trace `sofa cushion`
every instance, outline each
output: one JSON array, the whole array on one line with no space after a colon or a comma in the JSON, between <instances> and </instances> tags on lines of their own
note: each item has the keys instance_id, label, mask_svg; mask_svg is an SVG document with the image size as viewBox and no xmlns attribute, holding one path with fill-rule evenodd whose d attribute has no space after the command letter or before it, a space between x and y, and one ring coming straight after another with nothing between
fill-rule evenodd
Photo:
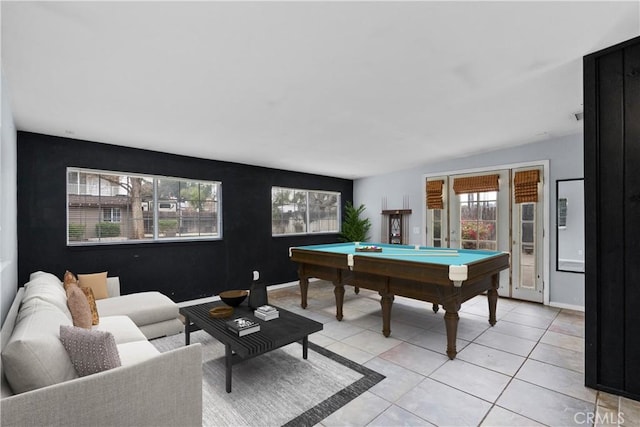
<instances>
[{"instance_id":1,"label":"sofa cushion","mask_svg":"<svg viewBox=\"0 0 640 427\"><path fill-rule=\"evenodd\" d=\"M69 356L74 368L80 377L112 369L121 365L120 359L114 336L107 331L91 330L73 326L60 325L60 339Z\"/></svg>"},{"instance_id":2,"label":"sofa cushion","mask_svg":"<svg viewBox=\"0 0 640 427\"><path fill-rule=\"evenodd\" d=\"M107 272L100 272L102 273L84 274L78 274L79 286L84 287L88 287L92 289L94 296L96 300L104 299L109 297L107 285Z\"/></svg>"},{"instance_id":3,"label":"sofa cushion","mask_svg":"<svg viewBox=\"0 0 640 427\"><path fill-rule=\"evenodd\" d=\"M141 326L178 318L179 314L179 308L173 301L164 295L156 291L150 291L120 296L96 301L98 309L102 316L121 315L125 315L131 318L137 326Z\"/></svg>"},{"instance_id":4,"label":"sofa cushion","mask_svg":"<svg viewBox=\"0 0 640 427\"><path fill-rule=\"evenodd\" d=\"M107 289L109 297L121 296L120 295L120 283L119 278L120 277L117 276L113 277L107 277Z\"/></svg>"},{"instance_id":5,"label":"sofa cushion","mask_svg":"<svg viewBox=\"0 0 640 427\"><path fill-rule=\"evenodd\" d=\"M67 289L67 304L71 313L74 326L75 326L87 329L91 329L92 323L92 315L88 300L83 291L75 284L70 284Z\"/></svg>"},{"instance_id":6,"label":"sofa cushion","mask_svg":"<svg viewBox=\"0 0 640 427\"><path fill-rule=\"evenodd\" d=\"M146 341L146 337L128 316L102 316L100 324L93 326L92 330L107 331L113 334L116 344L119 344L136 341Z\"/></svg>"},{"instance_id":7,"label":"sofa cushion","mask_svg":"<svg viewBox=\"0 0 640 427\"><path fill-rule=\"evenodd\" d=\"M71 320L71 314L68 308L66 294L61 282L54 276L46 273L36 276L24 286L25 290L22 302L25 303L33 299L39 299L50 303L57 307Z\"/></svg>"},{"instance_id":8,"label":"sofa cushion","mask_svg":"<svg viewBox=\"0 0 640 427\"><path fill-rule=\"evenodd\" d=\"M51 273L46 272L42 271L31 272L29 280L33 280L37 278L47 278L50 280L55 280L59 282L61 281L56 276Z\"/></svg>"},{"instance_id":9,"label":"sofa cushion","mask_svg":"<svg viewBox=\"0 0 640 427\"><path fill-rule=\"evenodd\" d=\"M145 341L137 341L120 344L117 346L121 361L122 366L127 366L142 362L157 356L161 353L155 348L155 346L148 341L144 340Z\"/></svg>"},{"instance_id":10,"label":"sofa cushion","mask_svg":"<svg viewBox=\"0 0 640 427\"><path fill-rule=\"evenodd\" d=\"M43 300L35 298L21 306L12 335L2 352L2 367L7 380L14 393L19 393L77 378L77 374L59 338L59 325L72 325L71 320L52 304Z\"/></svg>"},{"instance_id":11,"label":"sofa cushion","mask_svg":"<svg viewBox=\"0 0 640 427\"><path fill-rule=\"evenodd\" d=\"M161 322L139 326L141 332L144 334L147 339L151 339L158 338L164 336L169 336L174 335L180 333L184 331L185 326L182 320L178 318L171 319Z\"/></svg>"}]
</instances>

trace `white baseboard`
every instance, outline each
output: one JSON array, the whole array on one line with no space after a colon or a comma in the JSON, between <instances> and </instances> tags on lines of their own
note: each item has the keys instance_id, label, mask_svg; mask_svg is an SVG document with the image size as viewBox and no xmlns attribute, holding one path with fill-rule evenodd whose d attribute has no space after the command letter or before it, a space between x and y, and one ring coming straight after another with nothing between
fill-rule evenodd
<instances>
[{"instance_id":1,"label":"white baseboard","mask_svg":"<svg viewBox=\"0 0 640 427\"><path fill-rule=\"evenodd\" d=\"M189 306L211 302L220 300L219 296L212 296L210 297L206 297L198 299L180 302L176 304L180 307L184 307ZM292 281L294 282L281 283L283 284L270 285L266 288L269 290L275 290L290 287L295 287L299 286L299 281ZM321 279L310 278L309 281L310 283Z\"/></svg>"},{"instance_id":2,"label":"white baseboard","mask_svg":"<svg viewBox=\"0 0 640 427\"><path fill-rule=\"evenodd\" d=\"M574 310L575 311L585 312L585 310L584 306L574 305L562 303L554 302L549 302L549 306L557 308Z\"/></svg>"}]
</instances>

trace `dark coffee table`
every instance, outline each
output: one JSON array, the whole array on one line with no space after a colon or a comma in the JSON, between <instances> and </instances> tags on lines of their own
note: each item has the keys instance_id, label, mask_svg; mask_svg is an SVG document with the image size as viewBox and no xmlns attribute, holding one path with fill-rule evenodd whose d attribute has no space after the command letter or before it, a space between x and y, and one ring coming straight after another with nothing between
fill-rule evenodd
<instances>
[{"instance_id":1,"label":"dark coffee table","mask_svg":"<svg viewBox=\"0 0 640 427\"><path fill-rule=\"evenodd\" d=\"M263 321L255 317L252 310L245 303L235 308L232 317L216 319L209 316L209 309L218 306L225 306L223 302L217 301L211 303L207 303L180 308L180 312L185 318L185 344L190 345L190 332L202 329L225 345L226 385L226 392L231 393L232 365L297 341L302 341L303 358L307 360L308 348L308 335L323 329L323 324L278 307L279 313L279 318L268 321ZM247 317L260 323L260 331L240 337L226 328L226 322L237 317Z\"/></svg>"}]
</instances>

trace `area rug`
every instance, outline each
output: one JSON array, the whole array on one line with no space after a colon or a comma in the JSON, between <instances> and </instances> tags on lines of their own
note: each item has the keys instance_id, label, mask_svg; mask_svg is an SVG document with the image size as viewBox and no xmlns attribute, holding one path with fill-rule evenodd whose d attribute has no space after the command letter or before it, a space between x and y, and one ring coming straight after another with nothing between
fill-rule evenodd
<instances>
[{"instance_id":1,"label":"area rug","mask_svg":"<svg viewBox=\"0 0 640 427\"><path fill-rule=\"evenodd\" d=\"M232 373L232 393L225 393L225 380L224 346L204 331L199 331L191 333L191 343L202 343L203 355L203 426L313 426L382 380L385 376L317 345L310 341L308 359L302 359L302 344L295 343L234 365ZM164 352L184 345L184 333L151 341L159 351Z\"/></svg>"}]
</instances>

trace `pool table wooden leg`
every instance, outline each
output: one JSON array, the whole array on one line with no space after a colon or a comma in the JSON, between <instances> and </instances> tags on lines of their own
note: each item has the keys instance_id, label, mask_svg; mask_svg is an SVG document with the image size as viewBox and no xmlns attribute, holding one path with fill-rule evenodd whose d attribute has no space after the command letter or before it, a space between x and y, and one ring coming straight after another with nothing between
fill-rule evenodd
<instances>
[{"instance_id":1,"label":"pool table wooden leg","mask_svg":"<svg viewBox=\"0 0 640 427\"><path fill-rule=\"evenodd\" d=\"M385 337L389 337L390 333L390 324L391 312L392 304L394 300L394 295L390 293L380 291L379 293L381 297L381 301L380 301L382 308L383 323L383 327L382 332Z\"/></svg>"},{"instance_id":2,"label":"pool table wooden leg","mask_svg":"<svg viewBox=\"0 0 640 427\"><path fill-rule=\"evenodd\" d=\"M447 335L447 349L446 351L448 356L451 360L455 359L457 352L456 346L457 332L459 317L457 310L453 311L446 308L445 306L446 311L444 317L445 324Z\"/></svg>"},{"instance_id":3,"label":"pool table wooden leg","mask_svg":"<svg viewBox=\"0 0 640 427\"><path fill-rule=\"evenodd\" d=\"M309 282L307 277L301 277L299 281L299 283L301 294L301 307L306 310L307 304L307 300L308 286Z\"/></svg>"},{"instance_id":4,"label":"pool table wooden leg","mask_svg":"<svg viewBox=\"0 0 640 427\"><path fill-rule=\"evenodd\" d=\"M496 324L496 309L498 297L498 293L497 288L499 284L499 275L497 274L492 277L493 287L487 291L488 301L489 307L489 322L492 327Z\"/></svg>"},{"instance_id":5,"label":"pool table wooden leg","mask_svg":"<svg viewBox=\"0 0 640 427\"><path fill-rule=\"evenodd\" d=\"M340 322L343 318L343 306L345 290L343 285L340 283L334 282L334 292L336 303L336 317Z\"/></svg>"}]
</instances>

